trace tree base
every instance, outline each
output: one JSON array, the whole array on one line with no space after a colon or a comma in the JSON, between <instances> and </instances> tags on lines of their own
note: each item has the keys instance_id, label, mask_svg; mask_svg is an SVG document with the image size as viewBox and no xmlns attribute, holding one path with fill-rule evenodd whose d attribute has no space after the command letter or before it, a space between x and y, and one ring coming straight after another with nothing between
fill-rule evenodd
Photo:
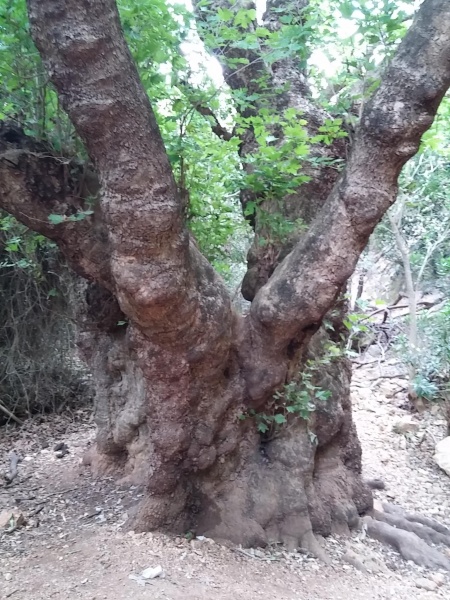
<instances>
[{"instance_id":1,"label":"tree base","mask_svg":"<svg viewBox=\"0 0 450 600\"><path fill-rule=\"evenodd\" d=\"M259 437L251 428L235 453L226 461L217 461L212 468L204 472L180 473L178 484L165 494L159 494L152 481L147 481L145 497L130 515L128 526L137 531L164 530L179 534L189 532L246 547L262 547L272 543L281 543L291 550L302 547L323 560L328 559L313 535L349 534L350 530L360 526L360 516L372 510L372 496L369 486L363 482L359 470L354 470L352 461L358 464L359 445L353 426L346 432L344 441L342 429L334 437L333 443L317 447L311 443L308 429L305 423L286 431L283 436L262 445ZM117 463L94 451L90 458L95 471L110 474ZM120 481L130 483L129 476L125 475Z\"/></svg>"},{"instance_id":2,"label":"tree base","mask_svg":"<svg viewBox=\"0 0 450 600\"><path fill-rule=\"evenodd\" d=\"M329 392L326 399L318 403L308 422L296 416L266 441L258 434L254 418L238 419L246 410L246 390L241 367L233 352L226 353L227 363L217 363L215 355L194 368L176 348L157 347L132 327L116 327L117 317L114 313L111 322L93 335L92 330L80 339L80 346L92 369L97 387L96 403L97 441L86 460L97 474L117 475L121 483L143 486L144 498L130 516L129 526L137 531L164 530L183 534L189 531L247 547L281 543L291 549L302 547L323 558L324 554L313 535L344 534L361 523L359 517L372 509L372 493L361 477L361 450L352 417L349 385L351 374L349 362L342 358L329 362L318 374L317 386ZM319 332L307 352L321 352L326 336Z\"/></svg>"}]
</instances>

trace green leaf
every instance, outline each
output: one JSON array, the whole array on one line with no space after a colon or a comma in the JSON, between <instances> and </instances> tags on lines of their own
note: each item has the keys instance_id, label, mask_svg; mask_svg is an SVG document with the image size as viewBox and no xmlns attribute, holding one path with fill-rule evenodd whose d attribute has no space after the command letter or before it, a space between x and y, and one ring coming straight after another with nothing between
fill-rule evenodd
<instances>
[{"instance_id":1,"label":"green leaf","mask_svg":"<svg viewBox=\"0 0 450 600\"><path fill-rule=\"evenodd\" d=\"M231 10L224 8L220 8L216 11L218 16L221 21L229 21L233 19L233 13Z\"/></svg>"},{"instance_id":2,"label":"green leaf","mask_svg":"<svg viewBox=\"0 0 450 600\"><path fill-rule=\"evenodd\" d=\"M48 219L50 223L55 225L60 224L66 221L66 217L63 215L54 214L50 214L48 217Z\"/></svg>"},{"instance_id":3,"label":"green leaf","mask_svg":"<svg viewBox=\"0 0 450 600\"><path fill-rule=\"evenodd\" d=\"M256 9L251 9L247 10L241 9L243 10L239 10L234 19L234 26L240 26L244 28L248 27L249 24L256 19Z\"/></svg>"},{"instance_id":4,"label":"green leaf","mask_svg":"<svg viewBox=\"0 0 450 600\"><path fill-rule=\"evenodd\" d=\"M282 424L286 423L286 418L283 414L279 413L275 415L274 416L274 421L278 424Z\"/></svg>"},{"instance_id":5,"label":"green leaf","mask_svg":"<svg viewBox=\"0 0 450 600\"><path fill-rule=\"evenodd\" d=\"M341 13L344 18L351 18L352 15L355 9L354 8L351 2L347 1L345 2L340 3L339 8L340 13Z\"/></svg>"}]
</instances>

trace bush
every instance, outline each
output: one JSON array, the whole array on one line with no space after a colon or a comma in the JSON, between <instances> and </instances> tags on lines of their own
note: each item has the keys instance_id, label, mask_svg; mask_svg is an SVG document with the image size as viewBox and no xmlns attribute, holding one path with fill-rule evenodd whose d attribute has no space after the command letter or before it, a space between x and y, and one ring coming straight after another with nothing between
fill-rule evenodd
<instances>
[{"instance_id":1,"label":"bush","mask_svg":"<svg viewBox=\"0 0 450 600\"><path fill-rule=\"evenodd\" d=\"M89 396L89 387L86 373L76 355L75 344L75 328L71 313L69 299L73 297L75 282L65 267L57 250L48 240L31 232L8 215L0 214L0 423L8 419L7 411L20 419L37 412L59 411L73 402L79 402Z\"/></svg>"}]
</instances>

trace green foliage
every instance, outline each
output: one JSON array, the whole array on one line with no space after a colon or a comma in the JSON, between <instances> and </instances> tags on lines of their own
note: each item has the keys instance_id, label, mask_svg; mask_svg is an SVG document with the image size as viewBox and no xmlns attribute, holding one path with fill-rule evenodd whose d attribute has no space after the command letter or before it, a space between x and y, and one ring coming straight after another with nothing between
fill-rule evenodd
<instances>
[{"instance_id":1,"label":"green foliage","mask_svg":"<svg viewBox=\"0 0 450 600\"><path fill-rule=\"evenodd\" d=\"M257 193L262 199L281 199L293 192L303 183L309 181L309 177L302 173L301 160L309 155L310 141L306 128L307 123L305 119L300 118L301 112L291 108L286 110L284 115L279 115L268 109L262 108L256 116L244 117L240 119L237 130L237 134L244 134L247 129L251 129L258 146L256 154L245 156L245 163L250 166L249 173L245 176L243 186Z\"/></svg>"},{"instance_id":2,"label":"green foliage","mask_svg":"<svg viewBox=\"0 0 450 600\"><path fill-rule=\"evenodd\" d=\"M429 400L449 399L450 391L450 302L446 302L440 311L426 313L418 317L418 344L416 349L411 349L406 336L402 335L397 338L394 349L406 364L413 365L416 376L412 383L413 388L419 397Z\"/></svg>"},{"instance_id":3,"label":"green foliage","mask_svg":"<svg viewBox=\"0 0 450 600\"><path fill-rule=\"evenodd\" d=\"M29 34L29 27L26 12L25 0L3 0L0 4L0 120L13 119L23 127L27 133L39 139L48 139L56 150L68 156L81 151L81 145L75 137L73 127L61 108L56 94L48 79L39 56Z\"/></svg>"},{"instance_id":4,"label":"green foliage","mask_svg":"<svg viewBox=\"0 0 450 600\"><path fill-rule=\"evenodd\" d=\"M238 200L239 181L237 139L227 144L213 135L209 122L195 112L191 90L181 83L189 77L189 66L180 48L192 28L192 15L183 4L171 4L163 0L119 0L118 4L126 38L136 62L142 82L152 102L180 188L189 190L188 223L205 255L225 276L229 267L230 248L235 238L247 235ZM85 157L85 151L70 122L60 106L57 96L44 70L39 56L31 40L26 13L25 0L0 0L0 95L0 119L15 119L30 135L50 142L55 150L66 157ZM85 219L92 211L83 211L71 216L49 215L49 221L54 224ZM208 81L199 92L201 99L206 98L213 107L218 107Z\"/></svg>"},{"instance_id":5,"label":"green foliage","mask_svg":"<svg viewBox=\"0 0 450 600\"><path fill-rule=\"evenodd\" d=\"M246 171L243 176L241 186L245 189L252 192L255 199L246 203L244 214L248 216L256 215L258 226L258 230L264 232L259 241L262 245L278 245L288 239L291 234L305 229L305 225L300 219L290 220L283 215L283 208L286 197L296 193L301 185L310 181L310 177L304 173L305 164L339 164L337 160L324 159L310 154L311 145L319 142L329 145L336 139L347 135L342 129L342 119L328 119L315 135L311 137L307 130L307 121L302 118L302 112L295 108L288 108L281 114L275 113L273 109L261 108L257 115L239 118L236 133L243 135L250 129L257 145L254 153L245 155L243 161Z\"/></svg>"},{"instance_id":6,"label":"green foliage","mask_svg":"<svg viewBox=\"0 0 450 600\"><path fill-rule=\"evenodd\" d=\"M417 290L438 289L445 293L450 292L450 198L448 192L450 185L449 144L450 98L445 98L440 108L434 125L423 137L420 151L403 169L400 180L399 200L393 210L400 211L399 229L408 249L414 283ZM391 261L396 261L401 265L401 259L396 247L395 238L387 219L384 219L375 232L374 240L377 246L383 249Z\"/></svg>"},{"instance_id":7,"label":"green foliage","mask_svg":"<svg viewBox=\"0 0 450 600\"><path fill-rule=\"evenodd\" d=\"M12 216L0 211L0 247L2 255L2 259L0 263L0 269L3 268L17 267L21 269L29 269L36 273L36 277L40 277L41 274L35 259L36 254L41 251L56 247L42 235L36 234L17 222Z\"/></svg>"},{"instance_id":8,"label":"green foliage","mask_svg":"<svg viewBox=\"0 0 450 600\"><path fill-rule=\"evenodd\" d=\"M239 159L237 149L237 137L227 142L220 139L212 133L210 124L193 109L190 99L179 91L174 93L171 111L166 107L165 115L159 118L166 146L179 187L188 197L186 212L187 222L205 256L224 274L228 263L234 238L246 235L247 227L242 216L239 200Z\"/></svg>"},{"instance_id":9,"label":"green foliage","mask_svg":"<svg viewBox=\"0 0 450 600\"><path fill-rule=\"evenodd\" d=\"M240 416L241 421L251 417L255 422L256 427L263 440L267 441L279 435L285 428L295 424L296 420L300 419L308 423L318 404L325 403L331 397L331 391L324 389L316 384L316 380L320 378L320 374L331 362L343 357L343 350L336 344L329 342L324 345L323 356L307 360L294 378L286 383L281 389L275 392L270 403L265 408L264 412L258 412L252 409ZM315 434L307 428L312 444L317 441Z\"/></svg>"},{"instance_id":10,"label":"green foliage","mask_svg":"<svg viewBox=\"0 0 450 600\"><path fill-rule=\"evenodd\" d=\"M346 341L347 355L351 357L359 354L366 341L372 344L371 331L372 319L363 312L360 312L362 308L360 300L358 301L356 306L357 310L347 313L343 320L343 324L346 328L348 332L348 336Z\"/></svg>"},{"instance_id":11,"label":"green foliage","mask_svg":"<svg viewBox=\"0 0 450 600\"><path fill-rule=\"evenodd\" d=\"M415 7L413 0L350 0L344 2L340 0L310 0L310 12L318 21L310 41L313 67L310 74L315 85L317 95L332 113L344 116L346 122L353 125L357 123L361 109L378 85L382 68L390 58L409 27Z\"/></svg>"},{"instance_id":12,"label":"green foliage","mask_svg":"<svg viewBox=\"0 0 450 600\"><path fill-rule=\"evenodd\" d=\"M59 224L66 222L75 222L83 220L94 213L94 210L84 210L68 216L57 214L50 214L48 217L49 222L54 225Z\"/></svg>"},{"instance_id":13,"label":"green foliage","mask_svg":"<svg viewBox=\"0 0 450 600\"><path fill-rule=\"evenodd\" d=\"M48 78L36 49L29 34L25 0L0 0L0 119L13 119L25 128L26 132L38 138L50 141L53 147L66 157L83 154L83 146L77 137L69 120L62 110L56 93ZM148 0L123 0L118 3L126 37L139 69L142 80L154 102L167 97L167 83L173 70L186 68L186 62L179 48L186 34L190 19L185 8L179 5L170 5L163 0L155 2Z\"/></svg>"}]
</instances>

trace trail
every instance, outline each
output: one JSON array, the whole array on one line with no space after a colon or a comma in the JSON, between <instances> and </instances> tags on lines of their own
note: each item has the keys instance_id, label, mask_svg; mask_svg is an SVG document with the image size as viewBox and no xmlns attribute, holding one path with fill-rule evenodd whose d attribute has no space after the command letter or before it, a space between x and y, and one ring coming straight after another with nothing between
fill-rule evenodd
<instances>
[{"instance_id":1,"label":"trail","mask_svg":"<svg viewBox=\"0 0 450 600\"><path fill-rule=\"evenodd\" d=\"M190 540L159 534L133 534L122 529L130 508L138 499L139 489L118 488L111 479L94 480L80 461L84 451L93 438L94 430L84 410L71 415L51 416L42 421L30 421L21 429L13 427L0 430L0 460L6 463L12 449L22 456L18 476L10 486L0 485L0 510L15 507L28 516L28 525L9 534L0 532L0 598L19 600L75 599L100 600L168 599L173 600L248 600L260 598L267 600L341 600L433 599L450 597L450 579L447 574L430 571L405 562L392 550L358 532L350 538L335 536L322 541L333 562L328 566L302 553L289 553L278 547L264 550L244 551L207 540ZM438 406L412 420L417 422L417 431L405 435L394 432L394 423L406 414L401 375L394 364L386 363L381 370L377 364L356 368L353 383L354 414L363 448L364 471L367 478L382 478L387 489L374 492L378 499L397 503L409 510L434 517L450 525L450 478L440 471L432 459L434 443L445 436L445 422ZM138 576L146 567L162 566L164 575L143 584L130 576ZM372 565L371 572L361 572L348 562L349 551ZM65 442L71 452L58 459L52 448L57 442Z\"/></svg>"}]
</instances>

